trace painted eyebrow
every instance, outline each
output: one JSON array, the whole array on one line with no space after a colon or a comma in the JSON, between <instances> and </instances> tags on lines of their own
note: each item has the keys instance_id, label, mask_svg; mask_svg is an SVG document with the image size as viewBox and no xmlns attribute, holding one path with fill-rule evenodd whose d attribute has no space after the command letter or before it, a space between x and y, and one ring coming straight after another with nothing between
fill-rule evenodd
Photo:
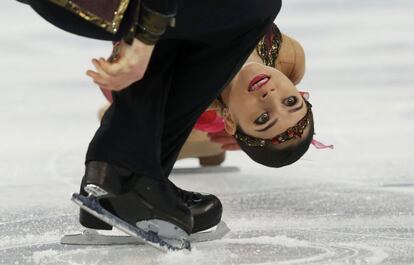
<instances>
[{"instance_id":1,"label":"painted eyebrow","mask_svg":"<svg viewBox=\"0 0 414 265\"><path fill-rule=\"evenodd\" d=\"M288 112L291 113L296 112L302 109L304 105L304 103L302 100L302 104L298 107L294 109L289 110Z\"/></svg>"},{"instance_id":2,"label":"painted eyebrow","mask_svg":"<svg viewBox=\"0 0 414 265\"><path fill-rule=\"evenodd\" d=\"M269 125L262 129L258 130L255 131L262 132L269 130L272 127L277 123L278 119L275 119L274 121L269 124ZM289 110L288 112L291 113L296 112L302 109L304 105L303 101L302 104L298 107L294 109Z\"/></svg>"}]
</instances>

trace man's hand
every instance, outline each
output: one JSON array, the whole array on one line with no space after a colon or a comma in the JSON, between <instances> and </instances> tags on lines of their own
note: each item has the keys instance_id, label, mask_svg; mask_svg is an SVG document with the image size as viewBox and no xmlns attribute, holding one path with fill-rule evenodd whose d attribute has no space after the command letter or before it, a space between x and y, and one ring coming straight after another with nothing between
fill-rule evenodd
<instances>
[{"instance_id":1,"label":"man's hand","mask_svg":"<svg viewBox=\"0 0 414 265\"><path fill-rule=\"evenodd\" d=\"M119 91L127 87L133 83L142 79L144 75L151 57L155 45L148 45L143 43L137 39L134 39L133 44L129 45L122 41L119 47L119 52L118 59L113 62L108 61L103 58L97 59L93 59L92 62L95 67L97 72L90 70L87 71L87 75L91 77L96 84L103 89L115 91Z\"/></svg>"},{"instance_id":2,"label":"man's hand","mask_svg":"<svg viewBox=\"0 0 414 265\"><path fill-rule=\"evenodd\" d=\"M221 148L224 150L229 151L239 150L241 149L237 141L233 136L228 134L225 130L215 133L208 133L208 136L212 142L219 144L221 144Z\"/></svg>"}]
</instances>

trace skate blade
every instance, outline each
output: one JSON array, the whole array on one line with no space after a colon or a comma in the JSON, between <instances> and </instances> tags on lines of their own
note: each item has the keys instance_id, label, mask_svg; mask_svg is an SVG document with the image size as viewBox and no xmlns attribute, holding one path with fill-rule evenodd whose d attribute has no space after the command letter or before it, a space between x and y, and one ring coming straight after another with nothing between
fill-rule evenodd
<instances>
[{"instance_id":1,"label":"skate blade","mask_svg":"<svg viewBox=\"0 0 414 265\"><path fill-rule=\"evenodd\" d=\"M223 238L230 232L230 230L226 223L222 220L218 225L210 229L193 234L190 235L189 240L192 242L205 242L210 241L219 240Z\"/></svg>"},{"instance_id":2,"label":"skate blade","mask_svg":"<svg viewBox=\"0 0 414 265\"><path fill-rule=\"evenodd\" d=\"M150 245L164 252L182 250L191 250L191 244L185 236L185 232L179 228L171 224L158 227L157 226L160 220L150 220L138 223L140 227L134 226L122 220L105 209L101 206L96 198L92 197L87 197L74 193L72 196L71 200L80 207L104 222L135 238L142 243ZM172 226L177 233L175 238L173 231L166 234L174 239L168 239L168 241L161 237L159 233L164 232L171 228ZM145 229L141 228L145 226Z\"/></svg>"},{"instance_id":3,"label":"skate blade","mask_svg":"<svg viewBox=\"0 0 414 265\"><path fill-rule=\"evenodd\" d=\"M82 233L76 234L65 235L61 238L60 243L64 245L90 245L94 246L117 245L143 245L144 243L136 238L128 235L122 234L115 235L113 234L102 234L105 232L91 229L85 229Z\"/></svg>"},{"instance_id":4,"label":"skate blade","mask_svg":"<svg viewBox=\"0 0 414 265\"><path fill-rule=\"evenodd\" d=\"M87 229L82 233L62 236L61 240L61 244L70 245L88 245L92 246L111 245L142 245L143 243L139 241L134 237L126 235L119 231L114 230L110 231L104 231L106 230L99 231L92 229ZM222 239L226 235L230 232L230 230L225 222L221 221L217 226L211 229L193 234L189 235L189 241L192 243L213 241Z\"/></svg>"}]
</instances>

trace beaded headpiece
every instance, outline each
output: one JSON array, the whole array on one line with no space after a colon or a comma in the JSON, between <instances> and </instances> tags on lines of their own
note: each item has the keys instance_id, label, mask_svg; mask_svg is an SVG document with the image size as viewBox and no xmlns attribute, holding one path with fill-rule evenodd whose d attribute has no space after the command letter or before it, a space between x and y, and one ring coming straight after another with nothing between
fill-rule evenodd
<instances>
[{"instance_id":1,"label":"beaded headpiece","mask_svg":"<svg viewBox=\"0 0 414 265\"><path fill-rule=\"evenodd\" d=\"M312 117L312 109L311 111L312 106L309 102L305 100L308 108L307 112L303 118L299 120L297 124L289 128L285 131L283 133L279 134L271 139L267 139L255 138L240 132L236 132L235 137L237 139L248 146L253 147L263 147L268 142L275 144L280 144L293 139L297 139L302 137L304 131L309 124Z\"/></svg>"}]
</instances>

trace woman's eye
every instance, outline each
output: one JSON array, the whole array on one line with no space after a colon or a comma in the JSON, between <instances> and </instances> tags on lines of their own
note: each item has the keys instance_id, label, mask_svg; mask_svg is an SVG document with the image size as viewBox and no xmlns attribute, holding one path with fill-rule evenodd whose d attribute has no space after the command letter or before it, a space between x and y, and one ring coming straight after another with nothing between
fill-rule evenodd
<instances>
[{"instance_id":1,"label":"woman's eye","mask_svg":"<svg viewBox=\"0 0 414 265\"><path fill-rule=\"evenodd\" d=\"M257 118L254 123L258 125L262 125L269 121L270 116L268 112L267 112L265 113L264 113Z\"/></svg>"},{"instance_id":2,"label":"woman's eye","mask_svg":"<svg viewBox=\"0 0 414 265\"><path fill-rule=\"evenodd\" d=\"M294 106L298 101L297 97L293 96L289 96L291 97L286 98L283 103L287 106Z\"/></svg>"}]
</instances>

